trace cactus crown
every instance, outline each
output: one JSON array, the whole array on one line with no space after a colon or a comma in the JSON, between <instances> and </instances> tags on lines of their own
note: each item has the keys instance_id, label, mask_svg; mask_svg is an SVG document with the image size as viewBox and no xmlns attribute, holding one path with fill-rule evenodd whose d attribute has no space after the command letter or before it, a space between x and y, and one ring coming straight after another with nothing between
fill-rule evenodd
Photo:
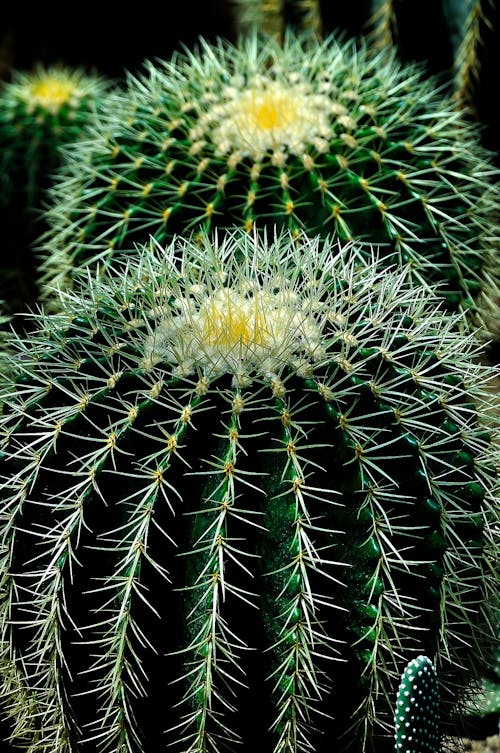
<instances>
[{"instance_id":1,"label":"cactus crown","mask_svg":"<svg viewBox=\"0 0 500 753\"><path fill-rule=\"evenodd\" d=\"M75 139L89 118L95 103L111 89L111 83L98 74L88 74L82 69L60 65L44 66L40 64L31 71L14 70L10 81L4 82L0 90L0 134L2 179L6 191L1 201L11 203L21 194L27 208L33 209L38 203L42 192L50 180L50 174L60 162L58 147Z\"/></svg>"},{"instance_id":2,"label":"cactus crown","mask_svg":"<svg viewBox=\"0 0 500 753\"><path fill-rule=\"evenodd\" d=\"M235 247L230 243L222 245L223 253L211 259L211 270L207 276L206 263L193 265L192 253L186 260L176 260L181 266L180 280L168 283L174 306L165 310L165 316L145 342L145 364L174 363L173 375L189 375L199 371L210 381L223 374L231 373L233 383L242 386L249 385L256 374L261 378L278 373L286 365L302 373L312 372L313 366L325 358L326 352L322 341L326 321L335 321L335 311L327 310L321 299L331 275L330 265L322 258L327 267L313 276L312 262L301 262L292 252L289 259L278 255L282 269L275 265L275 256L264 259L244 257L227 258L224 250ZM316 287L311 287L311 279L315 279Z\"/></svg>"},{"instance_id":3,"label":"cactus crown","mask_svg":"<svg viewBox=\"0 0 500 753\"><path fill-rule=\"evenodd\" d=\"M19 115L23 103L25 107L24 112L32 115L36 110L40 115L44 111L55 116L65 105L76 111L80 104L86 100L91 100L107 86L103 77L86 73L83 69L70 67L62 64L45 66L39 63L32 71L14 70L10 81L3 84L2 91L2 113L5 118L17 107Z\"/></svg>"},{"instance_id":4,"label":"cactus crown","mask_svg":"<svg viewBox=\"0 0 500 753\"><path fill-rule=\"evenodd\" d=\"M65 103L75 107L78 103L88 92L88 82L85 86L85 79L82 73L78 71L74 71L62 66L51 67L47 69L38 66L33 74L18 73L10 88L10 95L13 100L17 97L19 101L24 101L29 111L41 108L55 115Z\"/></svg>"}]
</instances>

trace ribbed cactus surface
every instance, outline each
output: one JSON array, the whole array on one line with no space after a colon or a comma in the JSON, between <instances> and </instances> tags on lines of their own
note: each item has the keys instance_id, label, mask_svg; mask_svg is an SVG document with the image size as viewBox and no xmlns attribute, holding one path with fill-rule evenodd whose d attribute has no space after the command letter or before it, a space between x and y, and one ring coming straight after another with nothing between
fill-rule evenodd
<instances>
[{"instance_id":1,"label":"ribbed cactus surface","mask_svg":"<svg viewBox=\"0 0 500 753\"><path fill-rule=\"evenodd\" d=\"M393 52L374 53L366 44L288 34L282 42L250 34L237 45L221 42L216 47L202 40L197 50L175 55L170 61L146 62L142 71L129 77L125 93L109 101L95 127L67 153L67 162L53 191L47 219L50 228L43 242L42 279L50 286L68 284L73 269L89 263L109 261L116 251L134 253L136 244L148 242L150 234L163 243L174 234L217 228L278 226L323 237L334 232L343 241L353 240L369 254L373 244L379 245L388 263L412 264L416 281L438 284L450 307L472 306L481 288L488 287L498 265L491 251L498 236L495 209L498 198L498 171L479 143L476 131L434 80L426 80L418 66L401 66Z\"/></svg>"},{"instance_id":2,"label":"ribbed cactus surface","mask_svg":"<svg viewBox=\"0 0 500 753\"><path fill-rule=\"evenodd\" d=\"M107 274L92 276L61 296L61 313L36 315L32 333L9 343L10 369L18 378L3 391L1 485L2 599L1 603L3 692L18 740L27 739L31 752L103 751L155 753L169 741L174 751L254 750L273 752L392 749L394 700L401 674L409 658L425 652L438 666L446 719L450 719L461 688L482 672L494 605L497 564L492 533L497 515L494 423L489 414L485 384L495 370L476 364L474 335L460 334L453 316L446 316L425 288L411 284L408 269L388 269L354 247L282 234L273 239L235 230L223 239L173 240L166 248L152 243Z\"/></svg>"}]
</instances>

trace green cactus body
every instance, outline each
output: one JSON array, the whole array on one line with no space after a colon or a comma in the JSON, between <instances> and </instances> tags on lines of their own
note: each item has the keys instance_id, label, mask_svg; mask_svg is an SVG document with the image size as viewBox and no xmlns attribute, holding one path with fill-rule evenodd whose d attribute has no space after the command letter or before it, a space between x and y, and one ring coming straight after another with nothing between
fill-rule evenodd
<instances>
[{"instance_id":1,"label":"green cactus body","mask_svg":"<svg viewBox=\"0 0 500 753\"><path fill-rule=\"evenodd\" d=\"M395 717L395 753L439 753L441 748L439 726L440 717L438 683L435 668L428 656L420 655L408 663L403 672L396 700Z\"/></svg>"},{"instance_id":2,"label":"green cactus body","mask_svg":"<svg viewBox=\"0 0 500 753\"><path fill-rule=\"evenodd\" d=\"M458 332L454 316L445 315L426 289L409 283L410 272L367 261L357 249L284 233L273 240L236 230L222 239L174 239L165 249L155 244L65 294L58 315L41 315L33 333L9 343L10 367L19 377L3 394L1 488L3 696L16 723L15 736L28 738L33 752L110 751L150 753L169 741L177 751L232 750L239 739L247 751L257 743L268 752L342 749L369 750L392 744L393 701L403 668L410 657L425 651L441 669L443 705L449 717L468 679L481 674L496 586L493 529L496 517L494 423L488 417L485 383L495 370L474 363L475 337Z\"/></svg>"},{"instance_id":3,"label":"green cactus body","mask_svg":"<svg viewBox=\"0 0 500 753\"><path fill-rule=\"evenodd\" d=\"M377 243L389 265L411 263L418 283L438 284L450 307L471 306L496 273L497 264L491 251L498 233L494 212L498 194L498 172L454 101L443 96L434 80L426 81L417 66L400 66L393 53L375 54L366 46L288 34L283 43L250 35L238 45L200 43L200 49L157 64L146 62L142 73L129 77L126 94L108 102L106 110L87 138L67 150L67 161L52 194L47 219L50 228L43 240L42 278L49 287L68 284L73 270L89 263L107 263L115 252L134 252L136 244L148 243L150 234L161 244L174 234L218 228L276 226L323 237L334 233L343 241L354 240L369 255Z\"/></svg>"}]
</instances>

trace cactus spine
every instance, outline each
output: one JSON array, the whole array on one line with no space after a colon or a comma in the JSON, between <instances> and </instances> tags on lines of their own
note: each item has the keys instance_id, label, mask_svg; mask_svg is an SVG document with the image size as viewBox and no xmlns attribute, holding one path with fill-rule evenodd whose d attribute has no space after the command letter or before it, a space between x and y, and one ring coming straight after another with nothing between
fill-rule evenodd
<instances>
[{"instance_id":1,"label":"cactus spine","mask_svg":"<svg viewBox=\"0 0 500 753\"><path fill-rule=\"evenodd\" d=\"M34 332L9 342L10 374L17 372L17 381L3 390L2 448L2 664L8 690L16 682L30 702L12 707L18 737L29 737L32 753L80 751L155 752L167 737L176 751L232 750L237 740L278 753L337 749L373 750L392 737L393 698L404 666L412 655L425 653L437 663L447 720L470 678L482 674L496 593L496 557L492 531L497 520L495 432L484 384L496 371L475 362L476 338L462 332L425 288L411 284L408 269L388 269L356 248L283 233L273 239L234 230L218 242L207 235L144 249L62 295L59 315L35 315Z\"/></svg>"},{"instance_id":2,"label":"cactus spine","mask_svg":"<svg viewBox=\"0 0 500 753\"><path fill-rule=\"evenodd\" d=\"M111 102L89 137L67 150L67 162L51 195L41 277L49 287L69 284L73 269L98 261L105 265L117 252L134 253L135 244L147 242L150 234L163 243L174 234L218 228L276 226L323 237L333 233L343 241L354 240L369 256L375 243L385 255L388 265L411 263L417 283L437 284L451 309L474 306L480 292L494 281L498 264L491 252L498 233L494 211L498 195L498 172L477 142L475 131L456 111L455 103L436 92L436 82L423 80L418 67L401 66L393 55L371 55L364 45L306 38L288 32L283 44L251 35L238 45L201 43L199 50L160 64L146 63L143 73L129 77L127 94Z\"/></svg>"}]
</instances>

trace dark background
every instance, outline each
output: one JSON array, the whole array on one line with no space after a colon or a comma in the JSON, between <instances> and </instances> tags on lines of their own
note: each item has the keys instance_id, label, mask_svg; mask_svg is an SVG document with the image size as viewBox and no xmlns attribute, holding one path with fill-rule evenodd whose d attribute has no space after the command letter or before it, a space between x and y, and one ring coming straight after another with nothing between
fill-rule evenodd
<instances>
[{"instance_id":1,"label":"dark background","mask_svg":"<svg viewBox=\"0 0 500 753\"><path fill-rule=\"evenodd\" d=\"M39 2L33 5L18 0L0 11L1 50L1 77L7 77L12 68L28 68L37 60L46 63L63 62L69 65L93 68L111 77L121 77L125 69L135 69L145 58L168 57L173 50L184 44L190 46L201 35L213 40L217 35L233 38L235 33L230 3L223 0L182 0L178 2L167 0L157 3L138 1L125 8L125 4L115 5L111 3L69 3L63 7L50 3Z\"/></svg>"}]
</instances>

